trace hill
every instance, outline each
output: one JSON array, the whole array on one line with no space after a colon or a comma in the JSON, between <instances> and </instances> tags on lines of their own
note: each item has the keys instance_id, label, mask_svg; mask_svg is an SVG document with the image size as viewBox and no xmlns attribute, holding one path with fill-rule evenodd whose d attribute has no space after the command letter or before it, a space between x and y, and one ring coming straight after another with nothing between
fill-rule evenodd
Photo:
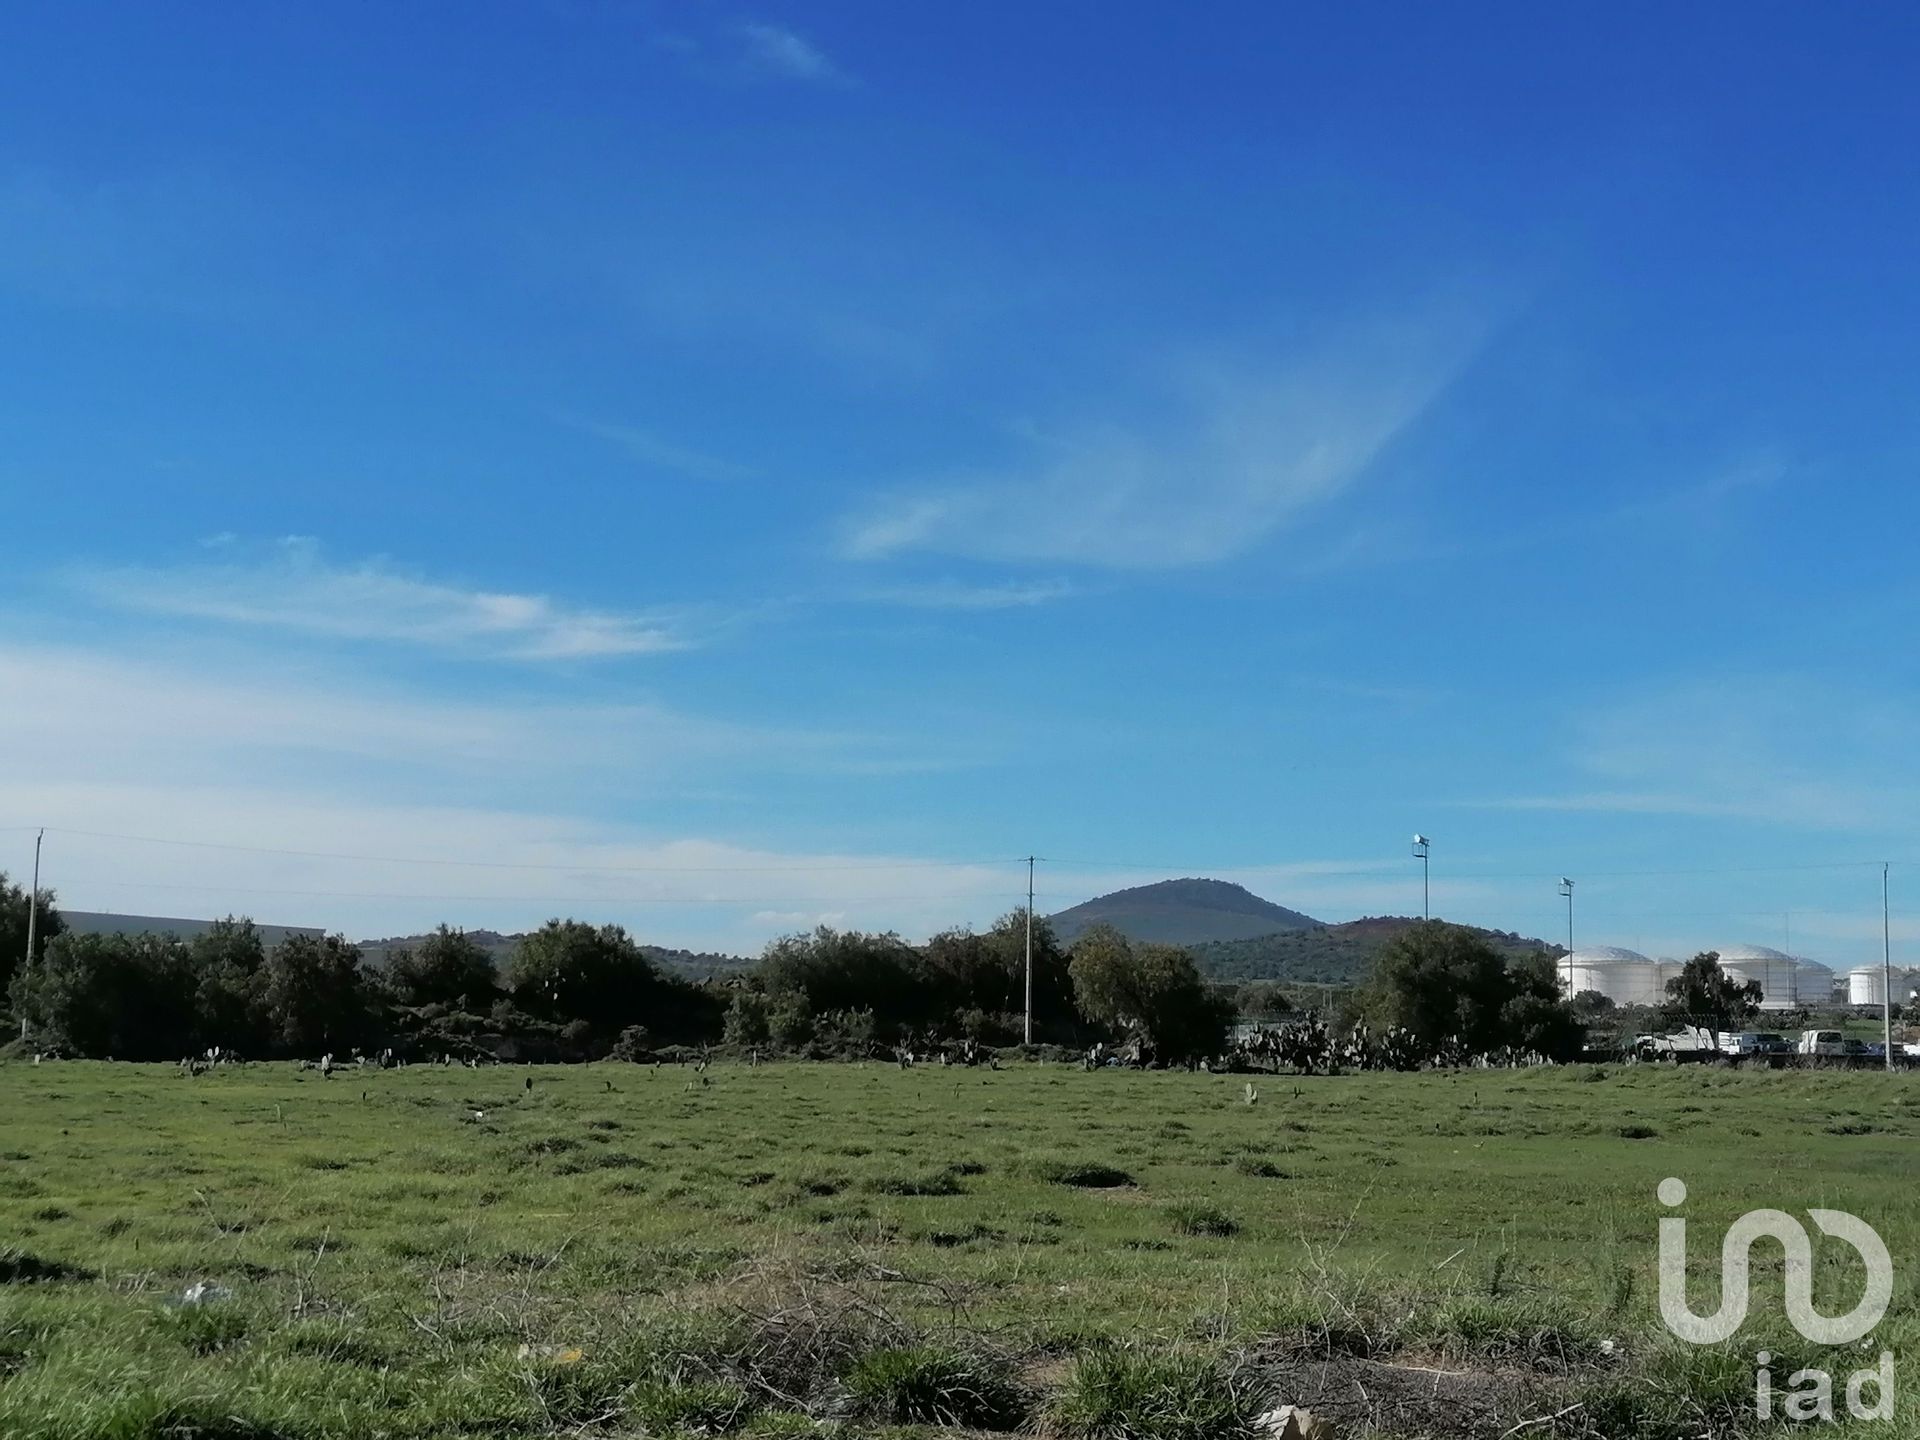
<instances>
[{"instance_id":1,"label":"hill","mask_svg":"<svg viewBox=\"0 0 1920 1440\"><path fill-rule=\"evenodd\" d=\"M1224 981L1270 980L1347 986L1365 981L1379 952L1392 939L1420 921L1410 917L1370 917L1350 922L1290 930L1252 938L1199 943L1188 946L1200 970L1210 979ZM1536 953L1560 954L1562 948L1514 933L1467 927L1512 959Z\"/></svg>"},{"instance_id":2,"label":"hill","mask_svg":"<svg viewBox=\"0 0 1920 1440\"><path fill-rule=\"evenodd\" d=\"M1318 920L1256 896L1238 884L1203 878L1184 878L1124 889L1093 899L1049 917L1061 941L1070 942L1094 924L1110 924L1133 940L1191 946L1208 942L1233 942L1322 925Z\"/></svg>"},{"instance_id":3,"label":"hill","mask_svg":"<svg viewBox=\"0 0 1920 1440\"><path fill-rule=\"evenodd\" d=\"M209 931L217 921L210 919L197 919L64 910L61 915L68 930L80 934L131 935L147 934L170 935L182 940L191 940ZM320 936L325 932L319 928L258 923L254 926L267 946L277 945L291 935Z\"/></svg>"}]
</instances>

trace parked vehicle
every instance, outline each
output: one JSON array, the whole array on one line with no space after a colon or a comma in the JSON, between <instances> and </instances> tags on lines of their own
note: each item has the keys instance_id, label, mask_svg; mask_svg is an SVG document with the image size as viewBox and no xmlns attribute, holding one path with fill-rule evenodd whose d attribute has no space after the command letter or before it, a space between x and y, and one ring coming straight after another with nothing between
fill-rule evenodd
<instances>
[{"instance_id":1,"label":"parked vehicle","mask_svg":"<svg viewBox=\"0 0 1920 1440\"><path fill-rule=\"evenodd\" d=\"M1711 1059L1722 1053L1712 1031L1704 1027L1687 1026L1669 1035L1647 1035L1636 1037L1635 1050L1642 1058L1679 1062Z\"/></svg>"},{"instance_id":2,"label":"parked vehicle","mask_svg":"<svg viewBox=\"0 0 1920 1440\"><path fill-rule=\"evenodd\" d=\"M1763 1038L1758 1032L1723 1032L1719 1038L1719 1049L1722 1054L1743 1058L1767 1053L1763 1043Z\"/></svg>"},{"instance_id":3,"label":"parked vehicle","mask_svg":"<svg viewBox=\"0 0 1920 1440\"><path fill-rule=\"evenodd\" d=\"M1758 1044L1758 1053L1762 1055L1784 1056L1793 1054L1794 1046L1782 1035L1769 1032L1760 1032L1755 1037Z\"/></svg>"},{"instance_id":4,"label":"parked vehicle","mask_svg":"<svg viewBox=\"0 0 1920 1440\"><path fill-rule=\"evenodd\" d=\"M1839 1030L1811 1029L1801 1033L1796 1053L1804 1057L1843 1057L1848 1053L1846 1037Z\"/></svg>"}]
</instances>

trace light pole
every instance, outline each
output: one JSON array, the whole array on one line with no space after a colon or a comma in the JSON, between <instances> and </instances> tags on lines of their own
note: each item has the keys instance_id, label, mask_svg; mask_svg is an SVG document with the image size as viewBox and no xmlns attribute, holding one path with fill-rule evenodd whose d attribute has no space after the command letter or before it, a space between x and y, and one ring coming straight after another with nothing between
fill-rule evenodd
<instances>
[{"instance_id":1,"label":"light pole","mask_svg":"<svg viewBox=\"0 0 1920 1440\"><path fill-rule=\"evenodd\" d=\"M1035 856L1030 855L1027 859L1029 878L1025 923L1025 1000L1023 1024L1023 1043L1030 1046L1033 1042L1033 974L1032 959Z\"/></svg>"},{"instance_id":2,"label":"light pole","mask_svg":"<svg viewBox=\"0 0 1920 1440\"><path fill-rule=\"evenodd\" d=\"M44 837L44 828L36 833L32 884L29 896L26 952L23 967L23 974L31 974L35 954L41 849ZM21 1037L24 1042L28 1036L28 1022L24 1004L21 1019Z\"/></svg>"},{"instance_id":3,"label":"light pole","mask_svg":"<svg viewBox=\"0 0 1920 1440\"><path fill-rule=\"evenodd\" d=\"M1892 1018L1892 978L1890 954L1890 926L1889 865L1883 862L1883 1015L1884 1025L1885 1067L1890 1071L1894 1068Z\"/></svg>"},{"instance_id":4,"label":"light pole","mask_svg":"<svg viewBox=\"0 0 1920 1440\"><path fill-rule=\"evenodd\" d=\"M1570 990L1572 980L1574 945L1574 910L1573 906L1574 880L1567 877L1561 877L1559 892L1567 901L1567 951L1566 972L1567 982Z\"/></svg>"},{"instance_id":5,"label":"light pole","mask_svg":"<svg viewBox=\"0 0 1920 1440\"><path fill-rule=\"evenodd\" d=\"M1423 876L1423 919L1431 920L1429 870L1429 838L1417 833L1413 836L1412 847L1412 855L1421 861Z\"/></svg>"}]
</instances>

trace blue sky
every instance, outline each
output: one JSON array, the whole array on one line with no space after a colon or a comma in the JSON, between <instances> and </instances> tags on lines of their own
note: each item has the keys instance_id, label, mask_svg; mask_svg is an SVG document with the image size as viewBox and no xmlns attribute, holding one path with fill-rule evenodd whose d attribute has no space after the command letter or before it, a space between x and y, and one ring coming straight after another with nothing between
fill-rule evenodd
<instances>
[{"instance_id":1,"label":"blue sky","mask_svg":"<svg viewBox=\"0 0 1920 1440\"><path fill-rule=\"evenodd\" d=\"M1459 919L1560 936L1559 874L1576 876L1580 937L1673 954L1744 939L1847 964L1878 957L1879 868L1919 918L1915 525L1920 14L1894 7L1209 6L767 5L517 3L36 7L13 18L0 103L0 514L0 867L26 870L33 826L49 826L47 876L72 906L322 923L362 936L451 920L516 929L558 912L622 921L649 940L741 951L816 919L920 934L1008 909L1036 852L1044 907L1166 874L1216 873L1329 919L1418 909L1412 831L1434 835L1436 908Z\"/></svg>"}]
</instances>

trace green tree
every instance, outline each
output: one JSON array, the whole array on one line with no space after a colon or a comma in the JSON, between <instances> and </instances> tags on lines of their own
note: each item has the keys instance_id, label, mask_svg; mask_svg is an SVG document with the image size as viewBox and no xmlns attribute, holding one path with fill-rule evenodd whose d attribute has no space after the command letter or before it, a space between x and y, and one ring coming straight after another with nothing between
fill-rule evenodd
<instances>
[{"instance_id":1,"label":"green tree","mask_svg":"<svg viewBox=\"0 0 1920 1440\"><path fill-rule=\"evenodd\" d=\"M1378 958L1366 998L1366 1010L1376 1022L1406 1028L1423 1048L1434 1049L1452 1041L1476 1053L1511 1046L1557 1056L1578 1048L1579 1027L1560 996L1550 959L1509 962L1479 935L1464 927L1426 920L1408 928L1386 945Z\"/></svg>"},{"instance_id":2,"label":"green tree","mask_svg":"<svg viewBox=\"0 0 1920 1440\"><path fill-rule=\"evenodd\" d=\"M1686 962L1679 974L1666 983L1667 1002L1662 1008L1662 1018L1671 1028L1686 1025L1703 1026L1711 1031L1717 1048L1721 1032L1743 1029L1759 1012L1764 989L1757 981L1738 981L1722 968L1718 952L1702 952Z\"/></svg>"},{"instance_id":3,"label":"green tree","mask_svg":"<svg viewBox=\"0 0 1920 1440\"><path fill-rule=\"evenodd\" d=\"M818 1018L839 1011L871 1011L867 1024L880 1039L891 1039L903 1029L924 1026L938 1018L940 1006L936 989L929 981L921 957L896 934L839 931L823 925L810 933L783 937L768 944L756 973L771 997L804 996L809 1013Z\"/></svg>"},{"instance_id":4,"label":"green tree","mask_svg":"<svg viewBox=\"0 0 1920 1440\"><path fill-rule=\"evenodd\" d=\"M0 994L6 994L26 955L29 905L25 886L12 883L4 872L0 872ZM35 923L35 962L39 960L52 940L66 930L66 924L56 905L56 896L50 888L42 887L39 893Z\"/></svg>"},{"instance_id":5,"label":"green tree","mask_svg":"<svg viewBox=\"0 0 1920 1440\"><path fill-rule=\"evenodd\" d=\"M62 934L49 946L32 972L16 982L21 1006L40 1042L84 1056L140 1060L176 1059L198 1048L194 974L188 947L172 937L156 935Z\"/></svg>"},{"instance_id":6,"label":"green tree","mask_svg":"<svg viewBox=\"0 0 1920 1440\"><path fill-rule=\"evenodd\" d=\"M523 938L509 962L506 981L517 1003L531 1013L561 1019L585 1019L616 1028L645 1021L649 1001L660 980L655 968L623 928L612 924L599 927L573 920L552 919L539 930Z\"/></svg>"},{"instance_id":7,"label":"green tree","mask_svg":"<svg viewBox=\"0 0 1920 1440\"><path fill-rule=\"evenodd\" d=\"M1255 980L1238 987L1234 999L1238 1013L1256 1019L1273 1019L1291 1014L1294 1007L1279 983L1271 980Z\"/></svg>"},{"instance_id":8,"label":"green tree","mask_svg":"<svg viewBox=\"0 0 1920 1440\"><path fill-rule=\"evenodd\" d=\"M396 951L388 962L388 980L398 1002L409 1007L443 1003L480 1014L490 1007L498 992L498 979L492 955L466 934L443 923L415 948Z\"/></svg>"},{"instance_id":9,"label":"green tree","mask_svg":"<svg viewBox=\"0 0 1920 1440\"><path fill-rule=\"evenodd\" d=\"M922 971L940 1021L956 1021L958 1016L974 1010L994 1019L990 1028L1018 1033L1026 1007L1026 909L1021 907L1002 915L985 934L957 928L932 937L925 948ZM1033 1002L1036 1039L1068 1040L1079 1032L1079 1019L1067 957L1047 917L1036 916L1032 928Z\"/></svg>"},{"instance_id":10,"label":"green tree","mask_svg":"<svg viewBox=\"0 0 1920 1440\"><path fill-rule=\"evenodd\" d=\"M188 942L198 1020L197 1052L215 1044L250 1056L272 1046L261 1017L260 978L266 962L266 948L258 930L250 919L228 916Z\"/></svg>"},{"instance_id":11,"label":"green tree","mask_svg":"<svg viewBox=\"0 0 1920 1440\"><path fill-rule=\"evenodd\" d=\"M283 1053L306 1056L341 1052L370 1040L373 1028L372 998L364 977L359 949L337 935L323 936L290 935L269 953L260 973L258 994L261 1022L272 1045Z\"/></svg>"},{"instance_id":12,"label":"green tree","mask_svg":"<svg viewBox=\"0 0 1920 1440\"><path fill-rule=\"evenodd\" d=\"M521 941L508 965L507 982L517 1005L533 1015L557 1021L586 1021L597 1034L610 1036L631 1025L644 1025L661 1043L700 1043L719 1037L723 1006L716 992L703 991L675 977L662 974L622 927L555 919Z\"/></svg>"},{"instance_id":13,"label":"green tree","mask_svg":"<svg viewBox=\"0 0 1920 1440\"><path fill-rule=\"evenodd\" d=\"M734 992L723 1020L722 1039L729 1046L750 1047L767 1045L771 1038L768 998L764 993L743 988Z\"/></svg>"},{"instance_id":14,"label":"green tree","mask_svg":"<svg viewBox=\"0 0 1920 1440\"><path fill-rule=\"evenodd\" d=\"M1193 1059L1219 1053L1233 1015L1231 1004L1205 984L1190 954L1180 947L1148 943L1136 945L1111 925L1096 925L1082 934L1073 947L1069 966L1078 1010L1088 1020L1118 1035L1139 1034L1151 1043L1159 1057L1166 1060Z\"/></svg>"}]
</instances>

